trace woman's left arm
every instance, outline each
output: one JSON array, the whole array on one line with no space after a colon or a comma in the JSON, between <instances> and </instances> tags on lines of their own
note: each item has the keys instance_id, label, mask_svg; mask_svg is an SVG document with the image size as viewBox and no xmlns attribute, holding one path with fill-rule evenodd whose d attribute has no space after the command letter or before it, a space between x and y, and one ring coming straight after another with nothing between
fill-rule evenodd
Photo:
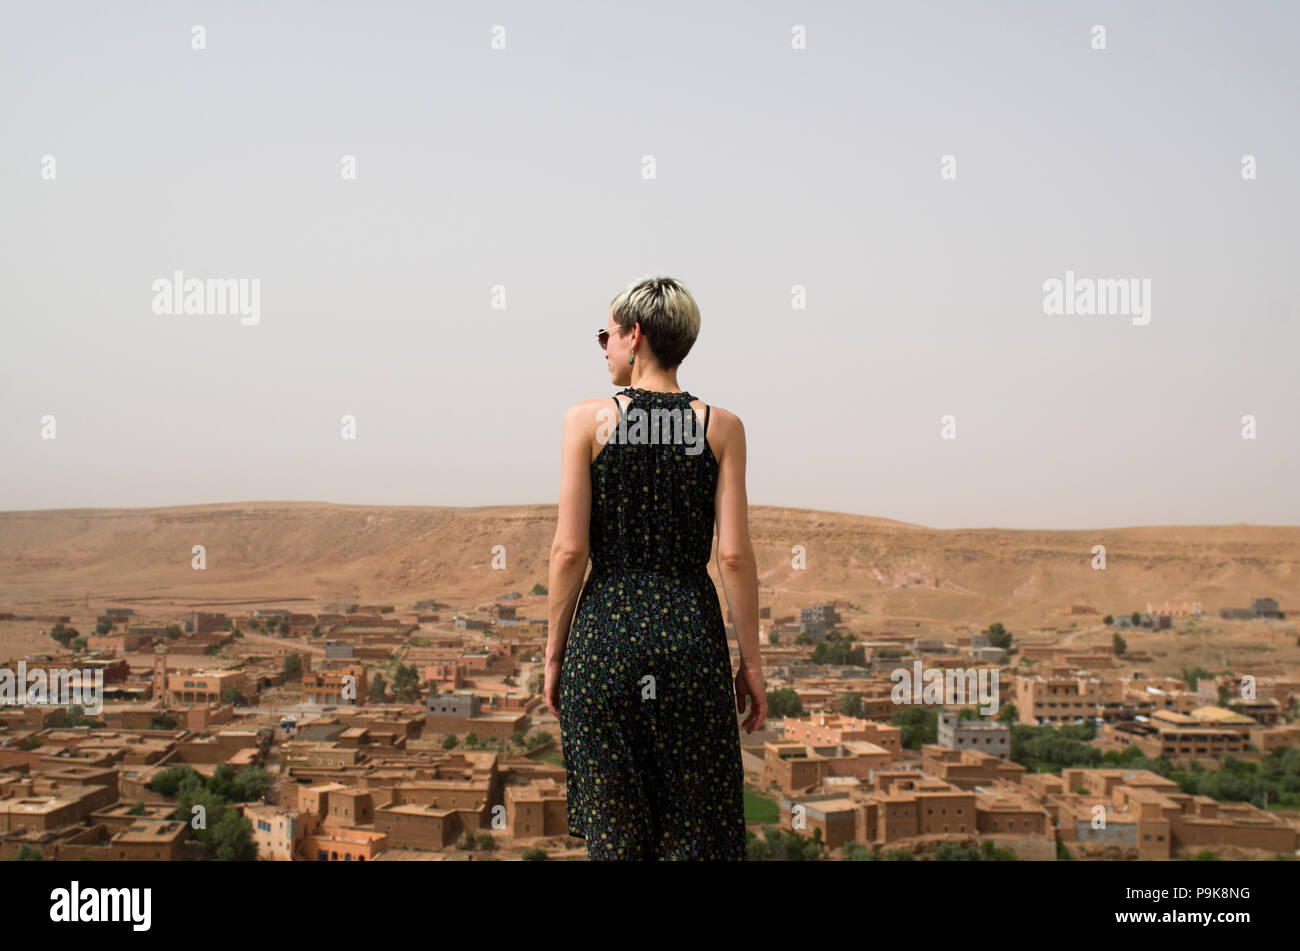
<instances>
[{"instance_id":1,"label":"woman's left arm","mask_svg":"<svg viewBox=\"0 0 1300 951\"><path fill-rule=\"evenodd\" d=\"M559 498L557 528L551 550L548 581L548 636L545 659L548 664L561 662L589 559L591 499L589 418L591 409L585 402L569 407L564 418L562 445L561 485Z\"/></svg>"}]
</instances>

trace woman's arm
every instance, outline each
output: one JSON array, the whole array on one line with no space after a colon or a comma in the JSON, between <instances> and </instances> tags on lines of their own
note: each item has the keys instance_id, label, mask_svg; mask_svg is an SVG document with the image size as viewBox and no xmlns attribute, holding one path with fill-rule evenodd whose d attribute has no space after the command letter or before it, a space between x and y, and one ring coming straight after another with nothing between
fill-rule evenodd
<instances>
[{"instance_id":1,"label":"woman's arm","mask_svg":"<svg viewBox=\"0 0 1300 951\"><path fill-rule=\"evenodd\" d=\"M558 663L562 660L569 631L589 559L591 499L590 462L590 401L573 405L566 413L563 426L561 479L556 532L551 550L548 579L548 635L545 657L547 663Z\"/></svg>"},{"instance_id":2,"label":"woman's arm","mask_svg":"<svg viewBox=\"0 0 1300 951\"><path fill-rule=\"evenodd\" d=\"M719 466L715 512L718 536L717 555L722 585L734 626L741 658L740 665L761 671L758 637L758 597L756 563L749 532L747 495L745 486L746 444L744 427L738 416L714 406L714 417L718 418L721 455Z\"/></svg>"}]
</instances>

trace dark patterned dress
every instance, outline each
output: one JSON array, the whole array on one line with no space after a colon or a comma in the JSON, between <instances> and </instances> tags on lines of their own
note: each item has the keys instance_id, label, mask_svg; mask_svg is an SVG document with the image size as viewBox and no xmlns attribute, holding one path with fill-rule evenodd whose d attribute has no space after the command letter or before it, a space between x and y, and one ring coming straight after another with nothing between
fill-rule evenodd
<instances>
[{"instance_id":1,"label":"dark patterned dress","mask_svg":"<svg viewBox=\"0 0 1300 951\"><path fill-rule=\"evenodd\" d=\"M717 591L707 571L714 530L718 464L706 442L707 410L703 427L690 405L693 395L626 388L620 393L632 399L616 428L591 465L590 573L580 595L562 661L559 688L562 747L566 763L568 831L585 840L591 860L744 860L746 856L742 767L732 667Z\"/></svg>"}]
</instances>

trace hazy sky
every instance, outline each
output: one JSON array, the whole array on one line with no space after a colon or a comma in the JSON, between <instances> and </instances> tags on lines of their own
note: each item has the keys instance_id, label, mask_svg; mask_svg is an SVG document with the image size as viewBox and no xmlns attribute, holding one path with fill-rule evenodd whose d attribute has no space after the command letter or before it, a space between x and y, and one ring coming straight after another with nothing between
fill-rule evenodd
<instances>
[{"instance_id":1,"label":"hazy sky","mask_svg":"<svg viewBox=\"0 0 1300 951\"><path fill-rule=\"evenodd\" d=\"M0 17L0 509L143 506L277 499L371 504L470 505L555 502L562 414L573 401L615 393L595 338L612 296L631 280L662 273L683 280L702 308L702 335L678 374L682 388L741 415L749 436L749 501L882 516L937 527L1080 528L1159 524L1300 524L1297 302L1300 10L1295 3L1021 3L250 3L6 4ZM1075 277L1149 280L1149 318L1044 313L1044 281ZM155 280L184 277L259 280L259 317L155 314ZM356 440L341 438L345 414L356 416ZM1242 179L1242 156L1255 156L1257 178ZM1246 414L1256 418L1257 439L1241 438ZM958 438L941 438L950 413ZM58 438L41 438L49 414Z\"/></svg>"}]
</instances>

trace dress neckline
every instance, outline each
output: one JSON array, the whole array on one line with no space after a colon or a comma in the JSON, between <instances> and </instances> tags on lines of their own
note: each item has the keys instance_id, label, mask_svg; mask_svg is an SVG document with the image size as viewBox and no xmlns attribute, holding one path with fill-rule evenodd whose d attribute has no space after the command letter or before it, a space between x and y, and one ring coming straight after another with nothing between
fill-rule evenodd
<instances>
[{"instance_id":1,"label":"dress neckline","mask_svg":"<svg viewBox=\"0 0 1300 951\"><path fill-rule=\"evenodd\" d=\"M698 399L687 391L655 391L631 387L625 387L620 393L632 396L661 397L686 397L688 402L692 402Z\"/></svg>"}]
</instances>

